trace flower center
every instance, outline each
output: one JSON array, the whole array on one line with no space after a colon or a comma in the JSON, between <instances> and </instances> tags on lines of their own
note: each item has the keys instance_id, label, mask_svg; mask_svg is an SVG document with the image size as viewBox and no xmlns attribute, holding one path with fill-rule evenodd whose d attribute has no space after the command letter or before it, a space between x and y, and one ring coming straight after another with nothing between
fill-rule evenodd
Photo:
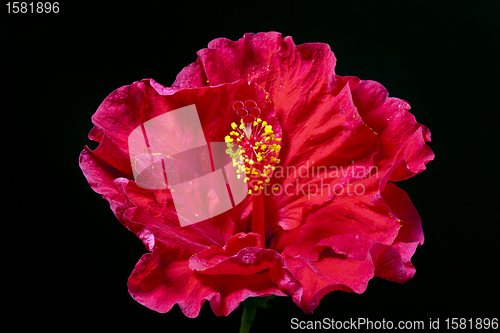
<instances>
[{"instance_id":1,"label":"flower center","mask_svg":"<svg viewBox=\"0 0 500 333\"><path fill-rule=\"evenodd\" d=\"M277 137L273 131L272 126L260 118L261 111L253 100L248 100L245 102L237 101L233 103L233 108L241 118L240 124L232 123L231 126L233 130L224 138L228 148L225 152L230 155L233 161L233 166L237 167L237 178L244 176L244 181L249 183L249 193L255 192L259 192L264 189L264 184L270 182L270 177L275 169L275 165L281 161L277 158L279 155L281 138Z\"/></svg>"}]
</instances>

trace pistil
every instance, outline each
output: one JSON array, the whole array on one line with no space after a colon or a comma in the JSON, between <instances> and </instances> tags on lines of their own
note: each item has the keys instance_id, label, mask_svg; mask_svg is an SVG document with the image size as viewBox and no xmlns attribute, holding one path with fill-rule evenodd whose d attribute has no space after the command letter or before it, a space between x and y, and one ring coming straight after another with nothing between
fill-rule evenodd
<instances>
[{"instance_id":1,"label":"pistil","mask_svg":"<svg viewBox=\"0 0 500 333\"><path fill-rule=\"evenodd\" d=\"M262 247L266 248L265 243L265 229L264 208L264 204L263 197L264 195L262 191L259 193L253 196L252 201L253 206L252 215L252 224L251 231L254 233L260 234L262 238Z\"/></svg>"},{"instance_id":2,"label":"pistil","mask_svg":"<svg viewBox=\"0 0 500 333\"><path fill-rule=\"evenodd\" d=\"M237 167L237 177L247 183L249 189L248 193L252 195L252 202L253 206L252 215L252 224L251 231L262 236L262 246L265 247L264 191L264 186L268 185L275 166L279 161L278 156L281 148L280 144L281 138L276 137L271 125L259 118L261 112L254 101L249 100L244 103L240 101L236 101L233 105L233 108L242 119L240 124L232 123L231 126L233 130L225 139L228 149L225 151L230 155L233 160L233 166Z\"/></svg>"}]
</instances>

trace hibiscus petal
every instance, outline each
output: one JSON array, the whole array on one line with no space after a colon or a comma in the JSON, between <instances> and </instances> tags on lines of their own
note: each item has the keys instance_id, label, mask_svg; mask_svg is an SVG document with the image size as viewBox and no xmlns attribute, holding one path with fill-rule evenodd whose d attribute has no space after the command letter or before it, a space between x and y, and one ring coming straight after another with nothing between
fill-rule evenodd
<instances>
[{"instance_id":1,"label":"hibiscus petal","mask_svg":"<svg viewBox=\"0 0 500 333\"><path fill-rule=\"evenodd\" d=\"M258 273L264 271L268 271L270 280L278 286L283 291L295 299L299 297L302 289L301 285L295 280L287 268L281 256L274 250L262 248L262 239L259 234L249 233L239 233L230 238L223 248L212 246L192 256L189 261L189 266L192 270L203 274L212 275L249 275Z\"/></svg>"},{"instance_id":2,"label":"hibiscus petal","mask_svg":"<svg viewBox=\"0 0 500 333\"><path fill-rule=\"evenodd\" d=\"M190 259L190 268L204 274L215 275L225 274L242 275L247 275L256 273L271 268L281 261L281 258L276 251L254 247L244 247L237 254L228 257L224 256L220 253L206 253L205 250L193 255ZM212 248L208 250L211 252Z\"/></svg>"},{"instance_id":3,"label":"hibiscus petal","mask_svg":"<svg viewBox=\"0 0 500 333\"><path fill-rule=\"evenodd\" d=\"M103 198L110 202L111 208L121 223L144 240L147 248L151 242L150 237L143 233L143 229L130 221L125 215L127 210L135 207L125 194L124 189L133 177L128 150L127 138L131 131L147 118L150 113L144 103L147 95L147 88L143 82L137 82L132 85L119 88L110 94L101 104L91 119L95 125L89 134L89 138L100 143L93 152L86 146L80 155L79 165L93 190L103 195Z\"/></svg>"},{"instance_id":4,"label":"hibiscus petal","mask_svg":"<svg viewBox=\"0 0 500 333\"><path fill-rule=\"evenodd\" d=\"M375 267L375 276L383 278L387 280L402 283L407 280L407 275L406 271L405 266L398 251L394 248L383 244L374 244L370 251Z\"/></svg>"},{"instance_id":5,"label":"hibiscus petal","mask_svg":"<svg viewBox=\"0 0 500 333\"><path fill-rule=\"evenodd\" d=\"M430 132L426 127L417 123L415 117L409 112L410 106L406 101L394 97L389 98L387 90L379 83L372 81L362 81L358 87L352 93L354 102L357 107L364 122L380 135L381 150L376 159L378 165L388 167L400 160L406 161L407 165L392 174L391 181L398 181L406 179L424 170L427 163L435 158L432 150L425 144L431 141Z\"/></svg>"},{"instance_id":6,"label":"hibiscus petal","mask_svg":"<svg viewBox=\"0 0 500 333\"><path fill-rule=\"evenodd\" d=\"M318 254L326 248L331 248L335 253L345 255L346 258L353 259L358 259L363 260L366 258L369 251L373 243L373 241L367 236L363 234L340 234L323 239L314 246L314 249Z\"/></svg>"},{"instance_id":7,"label":"hibiscus petal","mask_svg":"<svg viewBox=\"0 0 500 333\"><path fill-rule=\"evenodd\" d=\"M301 107L310 111L309 116L291 129L283 127L284 144L280 158L284 167L278 166L271 183L278 184L286 195L280 195L270 196L266 202L268 209L268 213L283 229L288 230L295 228L301 223L305 207L319 206L334 197L333 188L365 177L373 167L372 156L378 151L379 145L378 137L370 128L365 125L359 116L352 101L349 87L347 84L337 96L325 95L322 104Z\"/></svg>"},{"instance_id":8,"label":"hibiscus petal","mask_svg":"<svg viewBox=\"0 0 500 333\"><path fill-rule=\"evenodd\" d=\"M293 275L302 285L304 288L299 302L296 302L305 312L311 314L318 305L323 296L332 291L339 290L349 292L361 293L365 291L369 280L373 277L373 264L370 257L366 260L357 260L353 259L337 258L330 252L326 251L320 257L318 261L310 261L306 259L299 258L295 259L286 257L285 261Z\"/></svg>"},{"instance_id":9,"label":"hibiscus petal","mask_svg":"<svg viewBox=\"0 0 500 333\"><path fill-rule=\"evenodd\" d=\"M242 249L249 248L258 248L262 247L262 239L260 235L251 233L248 234L240 233L233 236L228 239L225 246L221 248L221 247L212 246L194 255L190 259L190 267L194 270L201 271L215 266L226 259L237 255Z\"/></svg>"},{"instance_id":10,"label":"hibiscus petal","mask_svg":"<svg viewBox=\"0 0 500 333\"><path fill-rule=\"evenodd\" d=\"M224 245L226 240L233 234L234 226L232 219L227 214L223 214L202 222L187 226L181 227L177 219L171 194L168 190L151 190L138 187L134 182L130 182L125 189L125 193L134 207L129 209L126 213L127 219L136 226L136 230L140 230L141 233L151 234L155 239L156 243L160 242L169 249L168 254L170 259L187 259L193 254L202 250L212 245Z\"/></svg>"},{"instance_id":11,"label":"hibiscus petal","mask_svg":"<svg viewBox=\"0 0 500 333\"><path fill-rule=\"evenodd\" d=\"M157 97L157 93L150 85L148 80L143 80L114 90L102 103L92 117L92 122L95 126L90 133L95 133L104 132L105 136L109 137L124 154L128 157L128 137L132 131L146 121L172 109L167 105L163 99Z\"/></svg>"},{"instance_id":12,"label":"hibiscus petal","mask_svg":"<svg viewBox=\"0 0 500 333\"><path fill-rule=\"evenodd\" d=\"M423 233L420 216L411 201L407 193L393 183L388 183L383 192L381 193L383 198L389 206L394 215L398 217L401 220L402 226L393 244L402 243L417 243L418 245L422 245L424 241Z\"/></svg>"},{"instance_id":13,"label":"hibiscus petal","mask_svg":"<svg viewBox=\"0 0 500 333\"><path fill-rule=\"evenodd\" d=\"M242 79L254 82L269 92L277 107L277 116L282 126L285 137L282 157L286 154L287 142L302 142L291 138L300 132L300 127L307 123L312 129L311 109L321 108L327 95L337 95L347 84L353 93L354 103L359 109L359 113L364 122L381 136L382 150L376 162L385 169L402 159L408 164L393 174L391 181L403 180L425 169L425 164L434 158L432 151L425 143L430 141L430 133L427 128L417 123L412 115L407 112L409 108L408 103L396 98L389 98L384 86L372 81L361 81L357 78L336 76L334 71L336 60L328 45L320 43L310 43L296 46L290 37L281 38L281 34L276 32L269 33L245 34L243 38L237 41L220 38L209 43L208 48L199 51L197 62L185 68L178 77L173 87L190 87L210 85L217 85ZM291 228L296 224L289 222L282 222L284 228ZM294 209L294 216L302 213ZM303 152L297 146L295 151ZM200 81L199 77L207 78Z\"/></svg>"},{"instance_id":14,"label":"hibiscus petal","mask_svg":"<svg viewBox=\"0 0 500 333\"><path fill-rule=\"evenodd\" d=\"M306 258L310 260L317 260L319 251L328 246L340 254L344 254L353 258L363 259L368 255L368 251L373 243L392 245L401 226L400 220L391 211L381 194L386 188L387 180L390 176L392 171L398 168L397 164L383 177L377 174L354 183L337 196L326 206L308 215L305 223L298 228L288 231L282 230L277 232L268 244L279 252L283 250L289 256L293 258ZM362 195L356 195L354 189L357 185L364 189ZM339 244L343 240L349 243Z\"/></svg>"},{"instance_id":15,"label":"hibiscus petal","mask_svg":"<svg viewBox=\"0 0 500 333\"><path fill-rule=\"evenodd\" d=\"M132 175L129 155L128 138L132 131L148 120L187 105L195 104L205 136L207 142L224 142L224 138L231 130L231 122L240 122L240 118L232 109L232 103L236 100L254 99L262 110L262 119L273 125L275 132L281 129L276 121L272 103L269 103L268 94L256 85L241 81L235 83L202 89L184 90L180 91L162 86L153 80L146 79L127 86L122 87L112 92L101 104L91 119L95 126L91 131L90 138L101 143L102 147L95 152L106 151L100 157L103 163L107 163L128 176Z\"/></svg>"},{"instance_id":16,"label":"hibiscus petal","mask_svg":"<svg viewBox=\"0 0 500 333\"><path fill-rule=\"evenodd\" d=\"M389 206L393 214L401 220L401 227L396 238L391 246L396 252L386 249L385 259L392 256L391 260L399 262L398 267L404 266L404 274L395 274L387 271L387 265L384 269L377 267L375 274L392 281L396 281L402 283L413 277L416 271L411 262L411 258L415 252L418 245L423 245L424 239L420 217L406 192L392 183L388 183L382 194L382 196Z\"/></svg>"},{"instance_id":17,"label":"hibiscus petal","mask_svg":"<svg viewBox=\"0 0 500 333\"><path fill-rule=\"evenodd\" d=\"M223 245L225 241L234 230L234 220L239 231L247 229L244 219L248 214L248 198L229 213L230 218L220 217L213 221L182 230L172 224L179 223L169 190L162 191L146 191L133 184L127 186L127 196L116 191L111 183L118 177L133 178L128 150L128 136L145 121L187 105L195 103L207 142L224 142L224 138L231 130L231 122L239 122L239 116L231 109L233 101L253 99L262 109L262 119L273 125L274 132L281 135L280 126L276 121L272 103L268 99L268 94L254 84L241 81L216 87L178 91L167 89L152 80L144 80L120 88L111 93L100 106L92 119L95 125L89 137L101 143L93 153L86 147L80 159L80 164L92 187L103 193L111 192L105 195L105 199L114 200L113 196L120 196L121 216L128 209L127 217L119 220L135 233L145 239L146 247L151 248L151 234L159 241L170 247L178 247L180 256L189 255L207 246L216 244ZM185 137L170 137L166 141L171 145L182 147L180 140L189 139ZM184 243L193 245L185 247ZM245 216L240 218L244 210Z\"/></svg>"},{"instance_id":18,"label":"hibiscus petal","mask_svg":"<svg viewBox=\"0 0 500 333\"><path fill-rule=\"evenodd\" d=\"M92 151L86 146L80 155L79 160L80 167L89 184L94 191L102 195L104 199L108 201L112 210L117 218L124 224L129 223L124 216L125 211L132 207L122 189L128 184L129 180L123 176L127 176L113 165L119 166L123 163L112 163L117 160L114 156L110 158L110 163L103 161L103 156L112 156L113 154L109 154L105 146L108 146L109 141L106 137L101 144L96 150Z\"/></svg>"},{"instance_id":19,"label":"hibiscus petal","mask_svg":"<svg viewBox=\"0 0 500 333\"><path fill-rule=\"evenodd\" d=\"M290 36L282 38L281 33L275 32L268 33L246 34L239 41L234 41L224 38L215 39L208 44L208 48L199 51L197 61L183 69L171 87L176 88L191 88L209 85L214 86L243 79L254 82L261 86L272 95L275 100L284 105L293 105L297 103L294 99L302 99L301 95L315 94L333 91L337 84L337 79L333 70L335 66L336 60L328 45L323 43L309 43L296 46ZM356 87L357 78L343 78L339 77L341 90L348 81L352 90ZM297 109L293 112L302 112ZM286 103L281 103L283 99Z\"/></svg>"},{"instance_id":20,"label":"hibiscus petal","mask_svg":"<svg viewBox=\"0 0 500 333\"><path fill-rule=\"evenodd\" d=\"M341 77L334 74L336 60L328 45L320 43L311 43L295 46L290 37L281 38L281 33L269 33L247 34L237 41L220 38L209 43L208 48L199 51L196 63L184 68L172 87L190 87L222 84L242 79L254 82L268 91L276 106L276 113L283 130L282 165L298 167L303 163L317 159L310 151L317 153L332 152L332 149L312 150L314 141L324 142L339 133L331 119L340 117L339 108L332 110L328 100L343 99L342 90L351 90L357 111L345 111L353 114L356 120L361 120L380 135L381 145L375 161L382 173L402 159L407 165L401 164L400 169L392 173L392 181L403 180L425 169L425 165L435 156L425 143L430 141L430 133L425 127L417 123L409 111L408 103L396 98L388 98L387 92L383 86L373 81L362 81L354 77ZM332 198L315 195L307 198L309 206L304 209L305 203L304 195L296 195L293 199L288 196L281 196L285 202L270 203L273 207L267 213L286 212L286 217L276 213L273 217L284 229L292 229L300 224L300 220L312 205L320 205ZM379 142L374 138L357 136L365 150L351 149L356 155L350 160L367 168L366 157L371 158L375 147L365 144ZM308 188L317 189L321 178L317 178L288 190L294 193L308 194ZM340 154L340 159L334 162L328 161L328 156L322 159L325 166L346 166ZM342 124L353 127L353 121L345 120ZM318 159L316 167L323 166Z\"/></svg>"},{"instance_id":21,"label":"hibiscus petal","mask_svg":"<svg viewBox=\"0 0 500 333\"><path fill-rule=\"evenodd\" d=\"M192 318L197 317L204 301L209 300L213 311L218 316L225 316L232 312L244 300L249 297L276 295L281 296L287 296L269 278L268 272L262 272L250 275L208 275L195 272L190 269L188 260L178 261L170 261L161 253L156 252L145 254L137 264L128 281L129 292L134 299L145 306L160 313L168 312L175 304L179 304L181 311L188 317Z\"/></svg>"}]
</instances>

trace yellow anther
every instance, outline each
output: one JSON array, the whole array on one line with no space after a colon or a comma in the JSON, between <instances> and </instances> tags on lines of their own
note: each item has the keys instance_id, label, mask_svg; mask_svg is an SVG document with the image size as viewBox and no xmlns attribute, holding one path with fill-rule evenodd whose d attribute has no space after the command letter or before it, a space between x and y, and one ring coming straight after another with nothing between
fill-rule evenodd
<instances>
[{"instance_id":1,"label":"yellow anther","mask_svg":"<svg viewBox=\"0 0 500 333\"><path fill-rule=\"evenodd\" d=\"M277 191L279 190L279 186L278 188L277 186L273 188L276 192Z\"/></svg>"},{"instance_id":2,"label":"yellow anther","mask_svg":"<svg viewBox=\"0 0 500 333\"><path fill-rule=\"evenodd\" d=\"M248 192L250 194L252 194L252 190L250 188Z\"/></svg>"},{"instance_id":3,"label":"yellow anther","mask_svg":"<svg viewBox=\"0 0 500 333\"><path fill-rule=\"evenodd\" d=\"M275 163L279 163L278 154L281 147L278 143L282 138L276 138L272 125L264 121L260 118L256 118L253 123L253 132L251 136L248 136L248 132L252 125L244 123L241 118L240 123L235 122L231 123L232 131L225 138L227 145L226 153L232 158L233 166L236 167L238 179L244 178L245 182L252 180L253 186L249 192L255 194L256 189L263 189L265 183L270 184L269 178L275 169ZM242 149L242 143L245 143L246 151Z\"/></svg>"}]
</instances>

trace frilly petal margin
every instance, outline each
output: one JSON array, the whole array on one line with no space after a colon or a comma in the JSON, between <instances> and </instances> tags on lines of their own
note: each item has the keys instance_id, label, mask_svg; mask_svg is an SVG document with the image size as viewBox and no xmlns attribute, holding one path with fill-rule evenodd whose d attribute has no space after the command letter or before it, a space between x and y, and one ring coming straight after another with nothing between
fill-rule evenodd
<instances>
[{"instance_id":1,"label":"frilly petal margin","mask_svg":"<svg viewBox=\"0 0 500 333\"><path fill-rule=\"evenodd\" d=\"M141 225L134 223L126 216L126 212L135 207L125 193L125 189L133 177L128 148L127 138L131 131L149 118L155 107L145 107L145 105L156 104L153 100L151 104L147 96L151 96L152 89L148 89L147 79L117 89L110 94L100 105L92 118L94 126L89 134L89 138L99 143L98 147L92 151L86 145L79 158L79 165L91 188L109 202L112 210L120 222L140 238L149 250L151 244L151 238Z\"/></svg>"},{"instance_id":2,"label":"frilly petal margin","mask_svg":"<svg viewBox=\"0 0 500 333\"><path fill-rule=\"evenodd\" d=\"M406 193L395 185L387 182L391 171L375 184L372 180L372 186L366 196L354 198L342 198L310 215L302 227L280 235L280 242L274 244L278 250L284 248L282 255L291 272L303 286L302 296L297 304L307 313L312 313L323 296L333 290L361 293L365 291L368 281L375 276L399 283L404 283L415 275L415 269L410 260L418 245L422 245L424 240L420 217ZM347 223L347 216L355 223ZM393 168L397 170L401 162ZM349 215L349 211L358 213ZM358 208L363 207L364 211Z\"/></svg>"},{"instance_id":3,"label":"frilly petal margin","mask_svg":"<svg viewBox=\"0 0 500 333\"><path fill-rule=\"evenodd\" d=\"M188 260L176 261L169 261L156 252L144 254L136 266L128 281L129 292L134 299L145 306L160 313L167 313L175 304L179 304L181 311L189 318L197 317L204 301L209 300L213 311L218 316L225 316L232 312L247 297L276 295L281 296L286 296L275 284L271 282L267 272L262 272L250 275L207 275L194 272L190 269Z\"/></svg>"},{"instance_id":4,"label":"frilly petal margin","mask_svg":"<svg viewBox=\"0 0 500 333\"><path fill-rule=\"evenodd\" d=\"M352 98L364 122L380 135L380 151L374 159L381 169L389 167L403 159L408 165L401 167L391 175L390 181L400 181L411 177L425 170L425 165L436 157L426 143L431 141L430 131L424 126L418 123L413 115L409 112L410 106L407 101L392 97L388 97L388 92L380 83L373 81L362 81L356 89L352 91Z\"/></svg>"},{"instance_id":5,"label":"frilly petal margin","mask_svg":"<svg viewBox=\"0 0 500 333\"><path fill-rule=\"evenodd\" d=\"M300 227L289 231L283 230L278 231L269 244L278 251L283 251L292 258L305 258L313 261L317 260L319 253L326 245L338 253L353 258L365 259L372 244L377 243L391 245L396 238L401 227L400 221L391 211L382 195L387 186L387 181L393 171L404 162L400 162L382 176L376 174L370 177L354 182L342 189L342 192L337 194L328 205L309 215L304 224ZM357 195L355 190L359 187L363 189L362 195Z\"/></svg>"},{"instance_id":6,"label":"frilly petal margin","mask_svg":"<svg viewBox=\"0 0 500 333\"><path fill-rule=\"evenodd\" d=\"M346 292L352 292L361 293L365 291L369 281L373 276L374 267L372 262L369 257L365 260L347 259L343 257L339 257L332 251L325 250L320 256L318 261L311 261L307 259L297 258L287 258L285 254L285 261L293 275L304 287L300 303L297 303L305 312L311 314L318 305L323 296L332 291L339 290Z\"/></svg>"},{"instance_id":7,"label":"frilly petal margin","mask_svg":"<svg viewBox=\"0 0 500 333\"><path fill-rule=\"evenodd\" d=\"M395 216L400 219L401 227L396 238L391 246L382 246L371 250L371 254L376 265L375 275L383 278L387 280L403 283L412 278L415 274L415 269L411 262L411 258L415 252L418 245L424 244L424 238L420 216L415 208L406 192L392 183L388 183L381 195Z\"/></svg>"},{"instance_id":8,"label":"frilly petal margin","mask_svg":"<svg viewBox=\"0 0 500 333\"><path fill-rule=\"evenodd\" d=\"M123 190L130 180L124 177L119 177L120 173L104 161L101 156L106 153L102 153L106 146L108 141L105 137L100 145L93 152L86 146L81 153L79 159L79 164L82 171L92 189L96 192L102 195L103 198L109 202L111 209L120 222L125 225L128 223L124 215L127 210L133 207Z\"/></svg>"},{"instance_id":9,"label":"frilly petal margin","mask_svg":"<svg viewBox=\"0 0 500 333\"><path fill-rule=\"evenodd\" d=\"M281 296L292 296L296 303L302 294L302 288L286 267L279 254L274 251L255 247L260 245L260 235L250 233L246 234L241 233L230 238L224 248L211 247L196 254L188 260L170 261L158 252L149 253L144 255L136 266L128 281L129 291L133 298L145 306L160 313L168 312L175 304L179 304L182 311L186 316L192 318L197 316L204 301L209 300L212 309L217 316L225 316L232 312L243 301L248 297L253 297L274 295Z\"/></svg>"}]
</instances>

